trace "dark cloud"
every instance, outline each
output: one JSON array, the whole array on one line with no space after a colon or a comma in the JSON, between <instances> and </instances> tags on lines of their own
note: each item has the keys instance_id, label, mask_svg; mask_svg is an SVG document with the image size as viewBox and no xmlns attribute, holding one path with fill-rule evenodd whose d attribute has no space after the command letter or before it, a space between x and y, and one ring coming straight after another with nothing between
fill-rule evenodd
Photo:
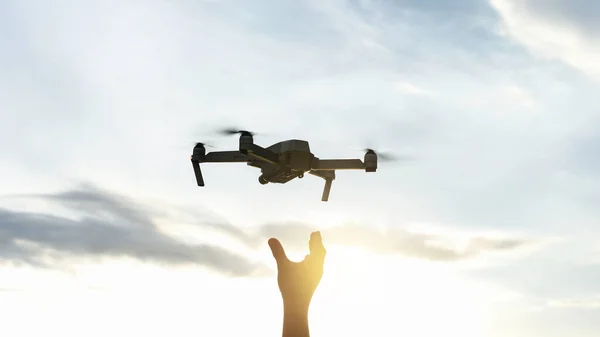
<instances>
[{"instance_id":1,"label":"dark cloud","mask_svg":"<svg viewBox=\"0 0 600 337\"><path fill-rule=\"evenodd\" d=\"M397 254L426 260L451 262L475 257L483 253L490 252L508 251L528 246L533 241L522 239L498 239L482 237L472 237L462 249L445 247L442 242L446 241L450 238L439 235L412 232L400 229L391 229L381 230L376 228L356 225L343 225L322 230L324 238L328 244L334 244L357 247L376 253L385 254ZM315 229L305 224L299 223L289 223L284 225L268 224L260 227L258 231L261 240L268 237L278 237L292 248L302 250L306 249L306 234Z\"/></svg>"},{"instance_id":2,"label":"dark cloud","mask_svg":"<svg viewBox=\"0 0 600 337\"><path fill-rule=\"evenodd\" d=\"M266 267L217 246L205 244L193 245L183 243L160 232L151 218L156 211L150 208L144 208L122 197L86 186L80 189L54 194L40 195L39 197L50 199L84 215L78 220L47 214L0 209L0 259L14 263L22 263L44 267L50 267L72 257L128 257L144 261L172 265L199 265L211 268L231 276L245 276L263 273L267 271ZM227 225L221 229L227 230ZM49 263L48 258L54 262Z\"/></svg>"},{"instance_id":3,"label":"dark cloud","mask_svg":"<svg viewBox=\"0 0 600 337\"><path fill-rule=\"evenodd\" d=\"M42 198L57 201L73 210L89 216L93 215L117 221L122 225L139 226L146 227L151 224L154 217L166 217L175 221L180 221L204 227L208 227L222 231L243 241L247 241L247 234L239 228L229 223L222 217L216 214L211 214L210 210L204 209L199 211L197 207L193 209L178 206L178 215L170 214L164 209L145 206L132 199L121 195L111 194L88 184L82 184L80 189L51 194L23 195L30 197Z\"/></svg>"},{"instance_id":4,"label":"dark cloud","mask_svg":"<svg viewBox=\"0 0 600 337\"><path fill-rule=\"evenodd\" d=\"M169 265L201 265L231 276L267 275L270 268L238 255L220 246L205 244L192 245L181 242L162 233L155 224L155 217L166 217L172 222L178 222L216 229L240 241L252 249L264 248L269 237L279 237L289 249L307 251L307 237L313 229L308 224L294 223L264 224L249 231L244 231L215 216L211 217L194 210L178 209L180 215L168 213L167 207L163 210L143 205L125 197L85 185L80 188L58 193L26 196L48 200L65 207L79 215L77 219L48 214L0 209L0 260L18 264L25 264L41 267L67 266L70 259L80 257L88 258L125 257L147 262ZM451 248L440 243L448 239L438 235L411 232L400 229L381 230L374 227L354 225L343 225L322 230L327 244L333 244L358 247L378 254L398 254L428 260L449 262L472 258L484 252L513 250L529 244L527 240L494 239L483 237L471 238L463 249Z\"/></svg>"}]
</instances>

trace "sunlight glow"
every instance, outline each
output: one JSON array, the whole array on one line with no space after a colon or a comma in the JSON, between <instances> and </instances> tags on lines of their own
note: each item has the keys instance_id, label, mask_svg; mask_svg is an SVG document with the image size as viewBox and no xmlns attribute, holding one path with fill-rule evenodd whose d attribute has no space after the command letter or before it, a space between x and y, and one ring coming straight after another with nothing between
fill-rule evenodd
<instances>
[{"instance_id":1,"label":"sunlight glow","mask_svg":"<svg viewBox=\"0 0 600 337\"><path fill-rule=\"evenodd\" d=\"M41 326L48 323L58 330L63 317L72 317L72 326L61 329L65 336L76 336L85 326L93 326L91 337L109 334L118 325L121 331L156 336L167 333L182 336L243 334L249 336L277 335L281 326L282 308L275 277L258 279L240 278L228 279L206 271L186 268L168 269L125 260L111 261L100 264L87 264L73 265L71 274L21 270L9 273L14 276L9 285L3 282L2 286L21 284L21 291L0 292L0 313L6 318L5 331L26 331L28 336L44 332ZM325 274L313 300L310 314L311 328L315 336L342 335L351 337L368 335L387 336L409 335L413 337L436 337L450 331L459 336L478 337L485 319L481 304L490 295L473 286L448 269L420 261L378 256L355 249L333 246L328 248ZM26 325L27 313L44 318L43 325ZM152 329L147 328L146 320L153 320Z\"/></svg>"},{"instance_id":2,"label":"sunlight glow","mask_svg":"<svg viewBox=\"0 0 600 337\"><path fill-rule=\"evenodd\" d=\"M376 335L381 336L395 336L402 335L422 337L430 337L443 335L449 331L461 336L480 336L481 326L483 319L478 302L471 292L467 283L451 272L425 262L412 260L403 260L391 257L387 258L347 248L331 247L329 250L326 274L314 302L315 329L327 336L336 333L348 336ZM347 331L335 331L341 327L345 327Z\"/></svg>"}]
</instances>

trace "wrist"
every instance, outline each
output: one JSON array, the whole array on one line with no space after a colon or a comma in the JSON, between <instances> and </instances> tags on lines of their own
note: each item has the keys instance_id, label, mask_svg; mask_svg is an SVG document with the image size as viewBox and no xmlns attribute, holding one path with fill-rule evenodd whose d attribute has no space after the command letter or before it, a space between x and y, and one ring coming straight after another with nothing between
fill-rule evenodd
<instances>
[{"instance_id":1,"label":"wrist","mask_svg":"<svg viewBox=\"0 0 600 337\"><path fill-rule=\"evenodd\" d=\"M283 306L284 315L289 316L299 317L306 316L308 315L309 305L308 303L288 302L284 301Z\"/></svg>"},{"instance_id":2,"label":"wrist","mask_svg":"<svg viewBox=\"0 0 600 337\"><path fill-rule=\"evenodd\" d=\"M308 316L308 309L310 305L310 301L301 301L287 298L283 300L283 313L287 315L298 316Z\"/></svg>"},{"instance_id":3,"label":"wrist","mask_svg":"<svg viewBox=\"0 0 600 337\"><path fill-rule=\"evenodd\" d=\"M287 303L284 304L283 327L283 337L308 337L310 336L308 324L308 307L306 306L294 305Z\"/></svg>"}]
</instances>

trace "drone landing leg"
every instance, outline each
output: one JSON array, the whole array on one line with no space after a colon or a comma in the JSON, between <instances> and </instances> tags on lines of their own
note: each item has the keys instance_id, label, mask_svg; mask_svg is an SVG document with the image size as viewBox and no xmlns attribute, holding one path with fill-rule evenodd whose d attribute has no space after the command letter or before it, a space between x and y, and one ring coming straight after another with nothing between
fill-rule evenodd
<instances>
[{"instance_id":1,"label":"drone landing leg","mask_svg":"<svg viewBox=\"0 0 600 337\"><path fill-rule=\"evenodd\" d=\"M328 201L329 196L333 180L331 178L327 178L325 184L322 196L322 201L324 202Z\"/></svg>"},{"instance_id":2,"label":"drone landing leg","mask_svg":"<svg viewBox=\"0 0 600 337\"><path fill-rule=\"evenodd\" d=\"M193 161L192 159L192 163L196 179L198 187L199 186L205 186L205 185L201 171L198 161Z\"/></svg>"}]
</instances>

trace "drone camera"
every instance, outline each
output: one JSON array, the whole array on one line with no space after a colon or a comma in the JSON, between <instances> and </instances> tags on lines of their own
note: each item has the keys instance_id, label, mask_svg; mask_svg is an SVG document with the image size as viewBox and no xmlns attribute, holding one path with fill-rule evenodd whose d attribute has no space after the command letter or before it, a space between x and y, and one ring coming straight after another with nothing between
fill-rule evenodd
<instances>
[{"instance_id":1,"label":"drone camera","mask_svg":"<svg viewBox=\"0 0 600 337\"><path fill-rule=\"evenodd\" d=\"M260 184L264 185L268 183L268 182L264 177L262 174L261 176L259 176L258 180Z\"/></svg>"},{"instance_id":2,"label":"drone camera","mask_svg":"<svg viewBox=\"0 0 600 337\"><path fill-rule=\"evenodd\" d=\"M364 157L365 169L366 172L376 172L377 168L377 155L372 151L368 151L365 155Z\"/></svg>"}]
</instances>

